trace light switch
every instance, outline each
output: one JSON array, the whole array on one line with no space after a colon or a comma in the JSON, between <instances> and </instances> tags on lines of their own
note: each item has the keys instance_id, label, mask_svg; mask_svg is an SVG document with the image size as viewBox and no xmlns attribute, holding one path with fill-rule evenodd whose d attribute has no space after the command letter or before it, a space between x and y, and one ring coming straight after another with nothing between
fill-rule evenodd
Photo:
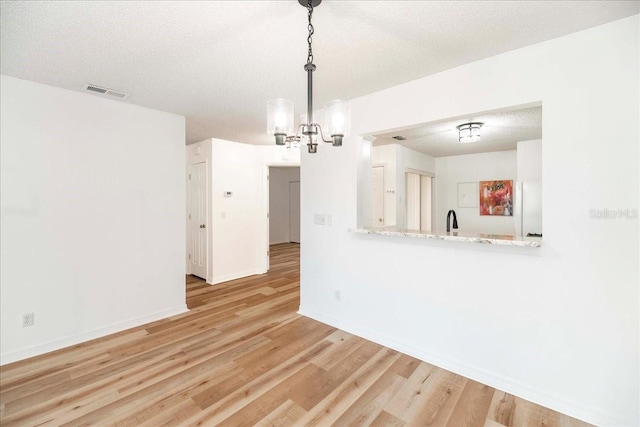
<instances>
[{"instance_id":1,"label":"light switch","mask_svg":"<svg viewBox=\"0 0 640 427\"><path fill-rule=\"evenodd\" d=\"M314 224L319 225L325 225L325 216L322 214L315 214L314 217Z\"/></svg>"}]
</instances>

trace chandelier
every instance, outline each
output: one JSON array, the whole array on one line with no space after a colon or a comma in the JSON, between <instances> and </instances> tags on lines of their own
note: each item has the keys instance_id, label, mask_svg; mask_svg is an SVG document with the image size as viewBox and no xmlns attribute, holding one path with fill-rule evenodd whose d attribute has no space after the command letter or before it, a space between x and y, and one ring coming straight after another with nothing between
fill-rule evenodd
<instances>
[{"instance_id":1,"label":"chandelier","mask_svg":"<svg viewBox=\"0 0 640 427\"><path fill-rule=\"evenodd\" d=\"M307 109L306 122L299 125L295 134L293 134L294 124L294 106L292 101L280 98L267 101L267 132L275 137L276 145L297 146L303 138L306 138L309 153L317 153L317 138L336 147L342 145L343 137L348 135L350 123L350 106L348 102L337 100L329 102L324 106L324 132L321 125L314 123L313 114L313 72L317 69L313 63L312 40L314 29L312 22L313 9L320 4L322 0L299 0L297 1L308 10L308 57L304 69L307 73ZM325 139L325 134L330 135L330 139Z\"/></svg>"},{"instance_id":2,"label":"chandelier","mask_svg":"<svg viewBox=\"0 0 640 427\"><path fill-rule=\"evenodd\" d=\"M480 122L471 122L469 123L462 124L456 127L459 132L459 143L471 143L480 140L480 128L485 124Z\"/></svg>"}]
</instances>

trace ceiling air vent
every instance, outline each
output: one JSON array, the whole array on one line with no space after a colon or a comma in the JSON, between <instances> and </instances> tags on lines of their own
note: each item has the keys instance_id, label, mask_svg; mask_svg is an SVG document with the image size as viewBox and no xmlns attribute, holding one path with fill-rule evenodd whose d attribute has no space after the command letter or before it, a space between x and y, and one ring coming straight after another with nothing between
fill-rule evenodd
<instances>
[{"instance_id":1,"label":"ceiling air vent","mask_svg":"<svg viewBox=\"0 0 640 427\"><path fill-rule=\"evenodd\" d=\"M129 94L122 92L106 88L91 84L87 84L84 88L86 90L92 92L101 94L106 95L120 99L126 99L129 95Z\"/></svg>"},{"instance_id":2,"label":"ceiling air vent","mask_svg":"<svg viewBox=\"0 0 640 427\"><path fill-rule=\"evenodd\" d=\"M397 136L393 136L392 138L399 141L402 141L407 139L406 137L399 135L395 135Z\"/></svg>"}]
</instances>

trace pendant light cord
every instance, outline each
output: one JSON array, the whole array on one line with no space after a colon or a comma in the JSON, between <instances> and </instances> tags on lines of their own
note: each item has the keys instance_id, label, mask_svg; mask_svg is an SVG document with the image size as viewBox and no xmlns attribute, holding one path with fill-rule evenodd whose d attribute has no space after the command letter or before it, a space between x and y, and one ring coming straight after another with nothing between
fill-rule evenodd
<instances>
[{"instance_id":1,"label":"pendant light cord","mask_svg":"<svg viewBox=\"0 0 640 427\"><path fill-rule=\"evenodd\" d=\"M314 28L312 24L313 5L311 0L308 0L307 6L308 14L308 30L309 32L307 42L308 40L308 55L307 64L313 64L312 39L312 35L314 34Z\"/></svg>"}]
</instances>

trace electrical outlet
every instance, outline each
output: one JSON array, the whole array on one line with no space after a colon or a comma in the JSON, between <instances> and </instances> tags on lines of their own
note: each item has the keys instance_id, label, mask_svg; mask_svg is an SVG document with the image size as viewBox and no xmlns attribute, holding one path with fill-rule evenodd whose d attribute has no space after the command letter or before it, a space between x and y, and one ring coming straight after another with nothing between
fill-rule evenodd
<instances>
[{"instance_id":1,"label":"electrical outlet","mask_svg":"<svg viewBox=\"0 0 640 427\"><path fill-rule=\"evenodd\" d=\"M335 293L335 298L337 301L341 301L341 292L340 290L336 290Z\"/></svg>"},{"instance_id":2,"label":"electrical outlet","mask_svg":"<svg viewBox=\"0 0 640 427\"><path fill-rule=\"evenodd\" d=\"M34 324L34 313L27 313L22 315L22 326L24 327L33 326Z\"/></svg>"},{"instance_id":3,"label":"electrical outlet","mask_svg":"<svg viewBox=\"0 0 640 427\"><path fill-rule=\"evenodd\" d=\"M315 214L314 217L314 224L319 225L325 225L325 215L321 214Z\"/></svg>"}]
</instances>

